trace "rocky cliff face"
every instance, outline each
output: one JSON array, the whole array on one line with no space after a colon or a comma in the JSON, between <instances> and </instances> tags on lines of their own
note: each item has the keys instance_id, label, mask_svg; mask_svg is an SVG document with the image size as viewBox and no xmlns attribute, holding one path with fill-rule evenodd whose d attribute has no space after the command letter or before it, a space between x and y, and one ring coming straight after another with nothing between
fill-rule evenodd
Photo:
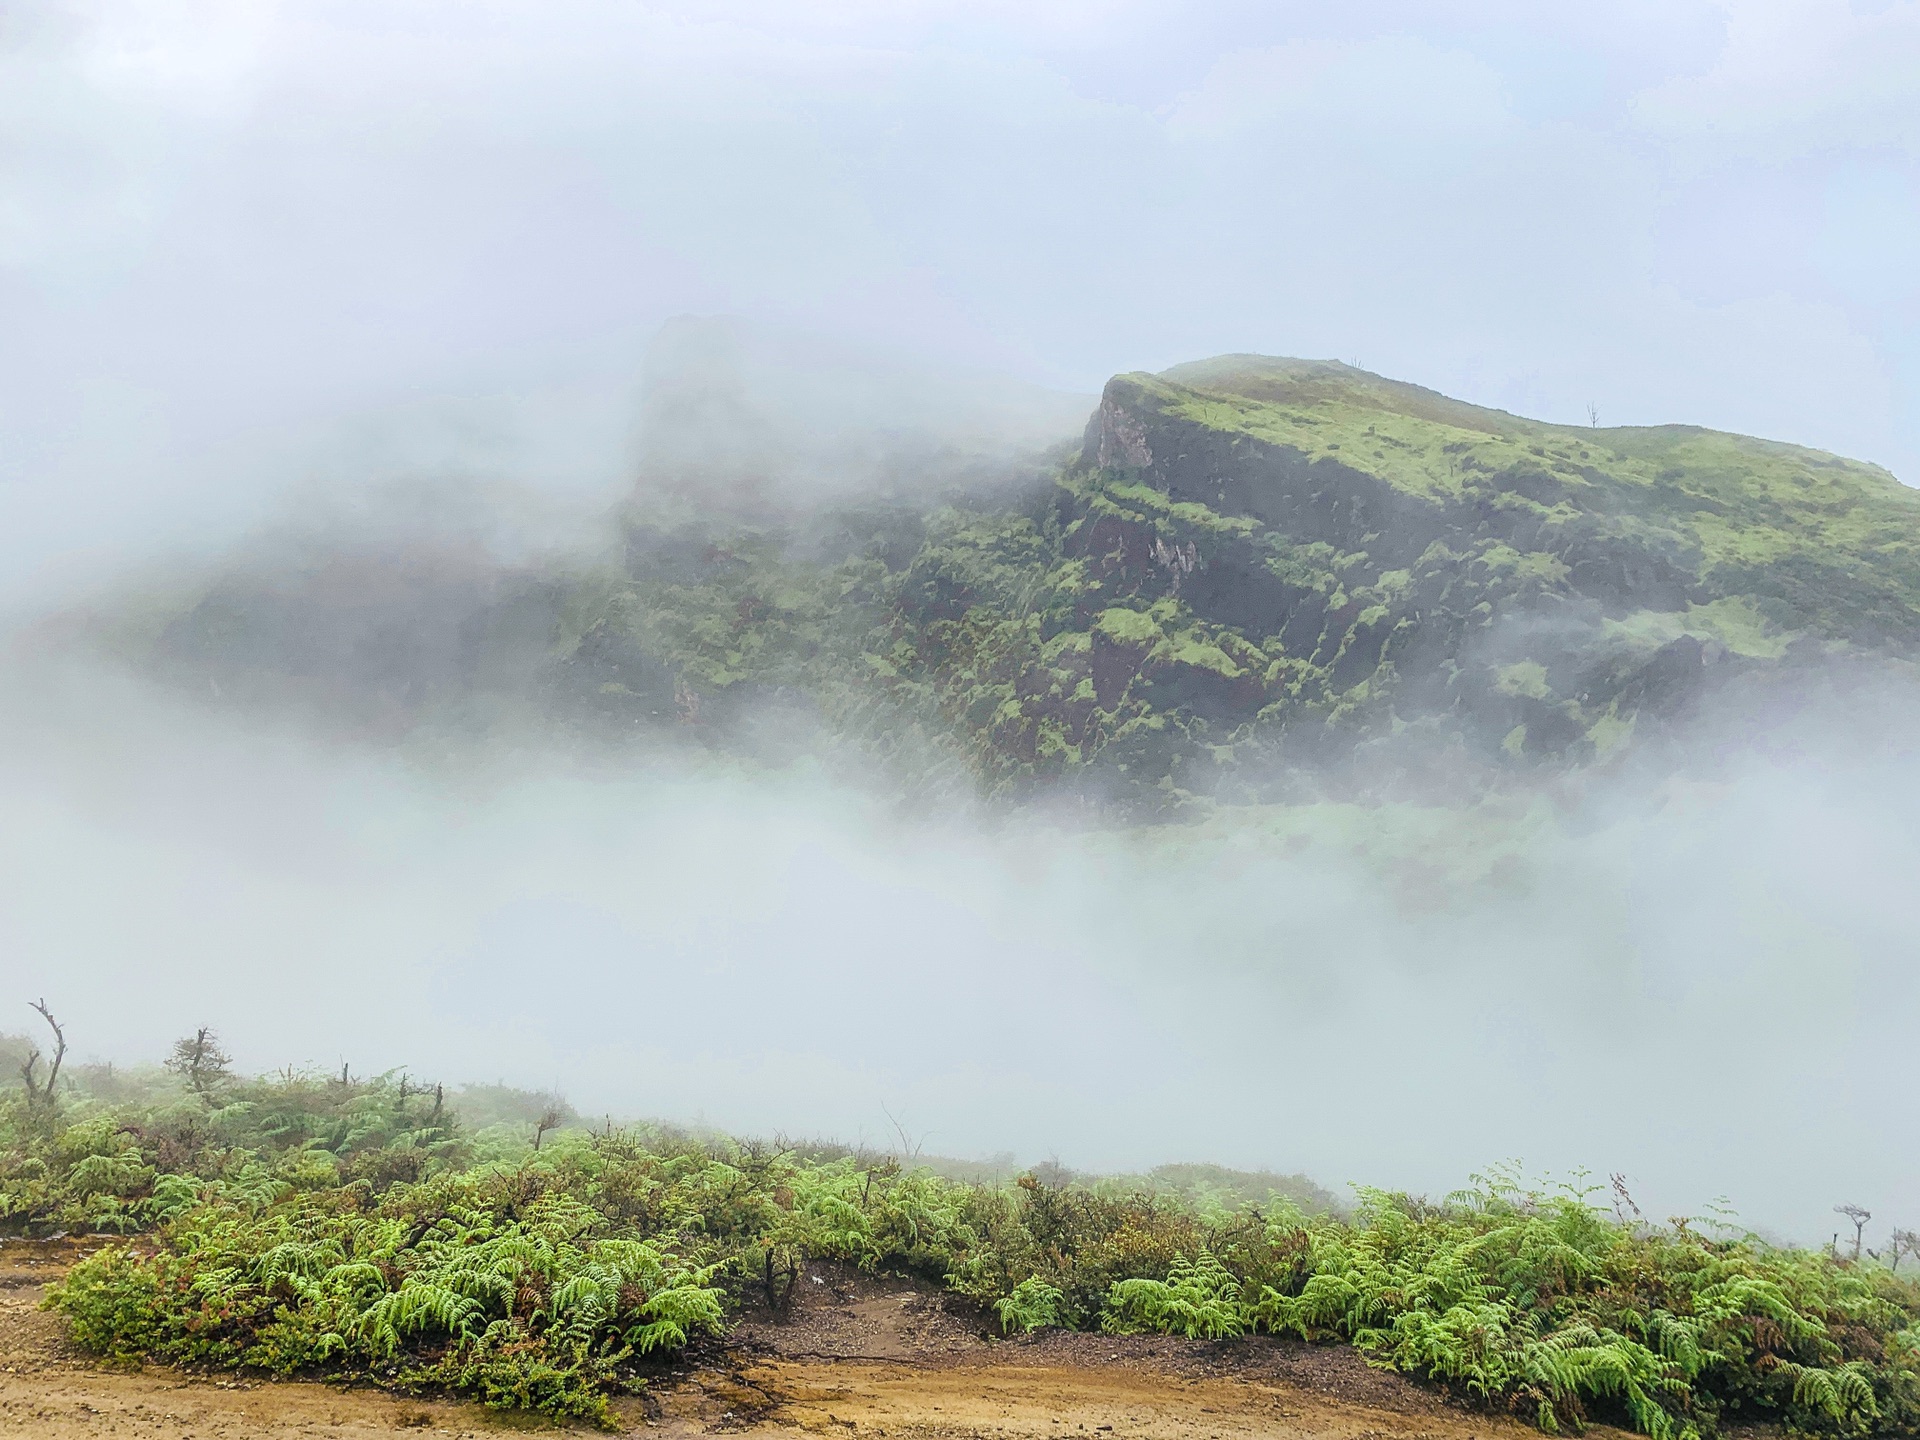
<instances>
[{"instance_id":1,"label":"rocky cliff face","mask_svg":"<svg viewBox=\"0 0 1920 1440\"><path fill-rule=\"evenodd\" d=\"M1054 516L1070 599L1044 614L1040 664L1019 680L998 725L1036 738L1013 749L1066 752L1086 763L1150 725L1174 777L1192 780L1283 744L1317 755L1413 730L1457 754L1581 764L1616 750L1633 731L1681 717L1709 690L1833 654L1909 655L1920 632L1920 499L1883 471L1803 449L1683 427L1601 431L1549 426L1473 407L1333 364L1231 357L1159 376L1125 375L1108 384L1078 460L1062 473Z\"/></svg>"}]
</instances>

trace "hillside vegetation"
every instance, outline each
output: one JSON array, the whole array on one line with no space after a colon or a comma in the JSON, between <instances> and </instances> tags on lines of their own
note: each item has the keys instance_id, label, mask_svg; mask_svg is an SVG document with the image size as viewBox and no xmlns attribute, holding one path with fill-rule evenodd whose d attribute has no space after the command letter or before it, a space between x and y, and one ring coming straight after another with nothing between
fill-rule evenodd
<instances>
[{"instance_id":1,"label":"hillside vegetation","mask_svg":"<svg viewBox=\"0 0 1920 1440\"><path fill-rule=\"evenodd\" d=\"M858 502L740 504L673 473L651 474L626 509L618 565L501 568L453 550L332 554L292 568L235 570L149 623L146 657L207 694L311 702L382 731L480 723L513 705L600 734L666 733L733 748L777 747L803 731L896 762L919 786L958 785L1005 797L1059 789L1148 809L1286 796L1292 775L1447 791L1509 773L1592 765L1669 734L1717 691L1744 698L1750 711L1793 698L1835 667L1906 668L1920 636L1920 497L1880 469L1807 449L1687 427L1581 428L1530 422L1337 364L1236 356L1111 381L1081 443L1046 465Z\"/></svg>"},{"instance_id":2,"label":"hillside vegetation","mask_svg":"<svg viewBox=\"0 0 1920 1440\"><path fill-rule=\"evenodd\" d=\"M1920 1419L1920 1288L1897 1271L1909 1240L1874 1254L1780 1249L1720 1224L1645 1221L1622 1190L1610 1211L1579 1186L1541 1192L1500 1171L1441 1202L1365 1189L1347 1214L1297 1179L1249 1198L1250 1178L1204 1166L1168 1167L1149 1179L1092 1182L1045 1171L965 1181L893 1156L639 1128L581 1128L555 1100L490 1087L475 1098L504 1119L471 1132L444 1091L392 1076L232 1076L205 1032L176 1047L171 1079L97 1071L59 1088L38 1068L0 1103L0 1225L17 1232L88 1229L120 1238L76 1266L48 1300L95 1353L251 1372L351 1377L402 1390L454 1390L496 1405L611 1422L607 1403L685 1347L722 1334L743 1307L780 1314L813 1260L930 1278L979 1308L980 1323L1010 1334L1057 1326L1221 1340L1259 1332L1355 1346L1374 1363L1430 1379L1469 1402L1517 1410L1548 1432L1606 1418L1658 1438L1709 1435L1734 1424L1776 1420L1801 1433L1846 1436L1911 1434Z\"/></svg>"}]
</instances>

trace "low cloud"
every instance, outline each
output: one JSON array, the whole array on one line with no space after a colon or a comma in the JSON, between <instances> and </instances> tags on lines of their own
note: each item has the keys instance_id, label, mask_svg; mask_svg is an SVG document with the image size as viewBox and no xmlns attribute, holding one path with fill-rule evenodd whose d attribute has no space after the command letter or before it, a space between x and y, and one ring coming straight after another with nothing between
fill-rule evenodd
<instances>
[{"instance_id":1,"label":"low cloud","mask_svg":"<svg viewBox=\"0 0 1920 1440\"><path fill-rule=\"evenodd\" d=\"M1748 1220L1816 1238L1828 1206L1847 1198L1893 1213L1916 1190L1914 1121L1894 1099L1913 1085L1912 814L1920 783L1913 757L1807 744L1770 758L1748 751L1716 777L1592 793L1569 811L1532 796L1455 809L1331 805L1235 811L1198 826L1115 829L949 811L906 818L877 791L835 783L807 761L775 769L683 754L555 756L502 746L403 756L220 717L122 676L57 665L15 675L0 722L7 881L0 989L51 997L83 1050L123 1060L154 1056L176 1034L212 1022L251 1065L308 1062L563 1087L583 1110L856 1138L886 1133L889 1112L945 1153L1018 1153L1098 1169L1200 1158L1441 1192L1475 1166L1515 1155L1537 1166L1627 1171L1645 1203L1680 1211L1727 1194Z\"/></svg>"}]
</instances>

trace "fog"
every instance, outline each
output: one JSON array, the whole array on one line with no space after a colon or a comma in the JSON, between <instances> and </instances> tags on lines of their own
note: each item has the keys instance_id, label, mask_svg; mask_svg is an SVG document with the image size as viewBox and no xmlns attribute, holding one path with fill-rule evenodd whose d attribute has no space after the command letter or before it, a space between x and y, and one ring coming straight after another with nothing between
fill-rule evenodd
<instances>
[{"instance_id":1,"label":"fog","mask_svg":"<svg viewBox=\"0 0 1920 1440\"><path fill-rule=\"evenodd\" d=\"M1920 769L1894 756L1847 765L1752 759L1721 780L1671 783L1652 801L1589 801L1573 822L1544 802L1513 801L1463 812L1321 806L1139 831L949 814L914 817L805 763L770 771L717 760L571 760L506 748L432 758L322 743L294 728L242 725L93 670L46 666L4 708L5 986L50 994L83 1051L131 1060L198 1024L214 1023L253 1066L301 1062L562 1087L584 1111L698 1120L742 1130L890 1140L895 1117L935 1153L1016 1155L1108 1170L1197 1157L1441 1192L1495 1159L1627 1173L1661 1214L1728 1196L1748 1221L1816 1237L1837 1198L1897 1216L1915 1193L1913 874Z\"/></svg>"},{"instance_id":2,"label":"fog","mask_svg":"<svg viewBox=\"0 0 1920 1440\"><path fill-rule=\"evenodd\" d=\"M1918 761L1903 738L1916 695L1880 690L1848 726L1817 709L1753 745L1753 715L1703 716L1689 769L1457 809L1319 804L1144 829L945 796L911 808L845 757L750 761L681 748L564 746L532 725L392 742L171 689L66 641L57 617L374 537L463 535L491 565L610 548L612 509L635 494L787 508L998 473L1075 434L1106 375L1236 349L1327 355L1544 418L1701 422L1816 444L1920 474L1919 131L1920 4L1618 7L1552 24L1515 5L1211 8L1086 5L1038 19L1002 7L501 6L10 7L0 41L0 596L15 636L0 686L0 1031L44 993L83 1055L134 1062L211 1023L246 1066L313 1064L560 1087L582 1111L861 1140L904 1126L931 1151L1114 1170L1195 1159L1444 1193L1490 1162L1626 1173L1650 1214L1692 1212L1725 1195L1748 1223L1819 1241L1842 1200L1909 1227L1920 1215Z\"/></svg>"},{"instance_id":3,"label":"fog","mask_svg":"<svg viewBox=\"0 0 1920 1440\"><path fill-rule=\"evenodd\" d=\"M671 315L729 313L836 334L1072 393L1096 392L1109 374L1233 351L1339 357L1467 399L1563 422L1688 422L1796 441L1920 474L1919 7L1911 0L1618 0L1568 9L1508 0L1345 4L1091 0L1045 7L976 0L676 3L672 0L135 3L11 0L0 22L0 601L98 579L155 543L192 544L251 525L293 459L344 416L533 396L609 421L647 340Z\"/></svg>"}]
</instances>

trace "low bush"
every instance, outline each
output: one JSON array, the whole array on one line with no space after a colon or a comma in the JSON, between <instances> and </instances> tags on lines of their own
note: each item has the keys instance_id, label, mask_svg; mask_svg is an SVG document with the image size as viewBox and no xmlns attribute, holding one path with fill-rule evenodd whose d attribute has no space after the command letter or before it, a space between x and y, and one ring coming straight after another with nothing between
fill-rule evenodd
<instances>
[{"instance_id":1,"label":"low bush","mask_svg":"<svg viewBox=\"0 0 1920 1440\"><path fill-rule=\"evenodd\" d=\"M381 1079L354 1095L282 1076L283 1091L134 1105L0 1110L0 1218L14 1226L147 1233L80 1263L50 1295L79 1343L99 1353L216 1367L352 1376L400 1389L445 1388L497 1405L605 1421L610 1398L641 1383L646 1356L673 1355L749 1304L784 1310L807 1263L825 1259L927 1278L981 1305L1007 1334L1058 1326L1220 1341L1257 1332L1355 1346L1371 1363L1428 1379L1467 1401L1517 1412L1549 1432L1607 1419L1660 1440L1691 1440L1757 1421L1833 1438L1904 1435L1920 1430L1920 1287L1872 1259L1790 1248L1688 1222L1628 1224L1576 1189L1542 1193L1500 1174L1438 1204L1365 1189L1353 1214L1308 1213L1281 1194L1260 1202L1022 1175L1012 1184L954 1180L888 1159L645 1130L559 1131L537 1149L519 1132L464 1134L445 1099Z\"/></svg>"},{"instance_id":2,"label":"low bush","mask_svg":"<svg viewBox=\"0 0 1920 1440\"><path fill-rule=\"evenodd\" d=\"M259 1210L222 1198L202 1205L166 1226L157 1253L112 1247L78 1263L52 1295L52 1303L71 1317L75 1340L99 1353L288 1374L327 1371L405 1388L442 1387L474 1394L485 1401L604 1422L607 1395L621 1387L624 1362L722 1330L725 1310L710 1267L691 1265L667 1246L624 1237L607 1215L560 1190L547 1190L530 1199L511 1173L479 1172L392 1190L377 1202L361 1187L293 1195Z\"/></svg>"}]
</instances>

